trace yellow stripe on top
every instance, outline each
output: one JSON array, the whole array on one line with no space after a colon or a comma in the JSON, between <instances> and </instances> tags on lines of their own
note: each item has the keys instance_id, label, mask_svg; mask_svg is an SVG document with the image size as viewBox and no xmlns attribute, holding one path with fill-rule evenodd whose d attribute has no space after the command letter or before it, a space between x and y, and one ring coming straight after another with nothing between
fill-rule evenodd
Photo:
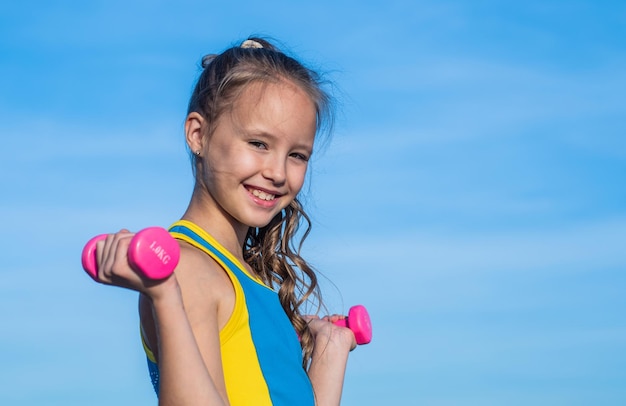
<instances>
[{"instance_id":1,"label":"yellow stripe on top","mask_svg":"<svg viewBox=\"0 0 626 406\"><path fill-rule=\"evenodd\" d=\"M210 255L224 270L232 282L235 293L235 304L233 312L229 320L220 332L220 347L226 388L231 405L251 405L268 406L272 405L267 385L260 367L249 325L249 318L244 291L238 279L220 257L208 249L200 242L184 234L172 231L172 236L188 243ZM182 225L188 228L211 244L245 273L262 285L258 279L253 278L237 260L211 236L193 223L182 220L173 225Z\"/></svg>"},{"instance_id":2,"label":"yellow stripe on top","mask_svg":"<svg viewBox=\"0 0 626 406\"><path fill-rule=\"evenodd\" d=\"M254 278L236 258L207 233L189 221L179 221L170 227L170 233L176 238L186 242L206 253L222 267L232 283L235 295L235 303L233 312L220 334L220 348L226 388L231 406L246 405L275 406L314 405L314 396L311 383L302 365L302 351L296 333L279 300L277 292L264 285L258 278ZM158 395L159 387L159 371L147 346L148 366L155 389Z\"/></svg>"},{"instance_id":3,"label":"yellow stripe on top","mask_svg":"<svg viewBox=\"0 0 626 406\"><path fill-rule=\"evenodd\" d=\"M149 361L156 364L156 358L153 352L148 346L145 339L145 334L143 329L140 325L140 332L141 342L145 353Z\"/></svg>"},{"instance_id":4,"label":"yellow stripe on top","mask_svg":"<svg viewBox=\"0 0 626 406\"><path fill-rule=\"evenodd\" d=\"M241 263L202 229L189 222L184 221L174 224L169 230L175 236L180 235L195 241L194 245L206 252L222 266L232 282L236 293L236 302L243 302L243 314L239 314L239 304L234 305L237 309L228 323L228 340L222 343L223 366L227 388L232 405L260 405L271 404L276 406L311 405L315 403L312 385L302 365L302 352L296 332L280 302L277 292L264 285L257 279L252 277Z\"/></svg>"}]
</instances>

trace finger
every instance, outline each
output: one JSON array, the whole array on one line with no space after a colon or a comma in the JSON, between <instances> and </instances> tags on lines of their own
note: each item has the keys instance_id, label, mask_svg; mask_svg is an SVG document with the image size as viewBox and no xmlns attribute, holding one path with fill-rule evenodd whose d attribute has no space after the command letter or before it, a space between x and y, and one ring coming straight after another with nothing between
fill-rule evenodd
<instances>
[{"instance_id":1,"label":"finger","mask_svg":"<svg viewBox=\"0 0 626 406\"><path fill-rule=\"evenodd\" d=\"M333 323L339 320L345 319L345 317L344 315L334 314L333 315L329 315L324 317L323 320Z\"/></svg>"},{"instance_id":2,"label":"finger","mask_svg":"<svg viewBox=\"0 0 626 406\"><path fill-rule=\"evenodd\" d=\"M100 279L110 283L111 268L113 268L115 259L115 255L117 244L117 234L109 234L106 238L104 243L102 265L100 269L99 268Z\"/></svg>"},{"instance_id":3,"label":"finger","mask_svg":"<svg viewBox=\"0 0 626 406\"><path fill-rule=\"evenodd\" d=\"M100 271L102 268L103 263L103 259L105 256L104 252L105 250L105 239L97 241L96 246L96 253L95 251L96 259L96 276L99 282L100 280L101 282L100 275Z\"/></svg>"},{"instance_id":4,"label":"finger","mask_svg":"<svg viewBox=\"0 0 626 406\"><path fill-rule=\"evenodd\" d=\"M113 267L111 268L112 276L114 276L123 269L129 268L130 266L128 260L128 249L132 238L132 234L128 233L124 234L119 233L115 242L115 250L112 254L113 260Z\"/></svg>"},{"instance_id":5,"label":"finger","mask_svg":"<svg viewBox=\"0 0 626 406\"><path fill-rule=\"evenodd\" d=\"M98 242L96 246L97 262L97 274L99 282L104 283L109 283L108 274L108 268L111 266L110 253L112 249L113 234L108 234L104 240Z\"/></svg>"},{"instance_id":6,"label":"finger","mask_svg":"<svg viewBox=\"0 0 626 406\"><path fill-rule=\"evenodd\" d=\"M113 274L115 270L119 265L122 260L121 264L125 264L127 261L125 258L129 240L133 236L126 230L121 230L120 232L108 235L104 242L102 252L101 266L98 268L99 279L106 283L111 283ZM119 257L125 257L122 259Z\"/></svg>"}]
</instances>

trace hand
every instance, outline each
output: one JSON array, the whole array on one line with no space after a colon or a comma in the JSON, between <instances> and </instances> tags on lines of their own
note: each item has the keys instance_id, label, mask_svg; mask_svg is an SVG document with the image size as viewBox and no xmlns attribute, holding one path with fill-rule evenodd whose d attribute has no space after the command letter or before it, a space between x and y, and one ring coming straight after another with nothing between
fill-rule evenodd
<instances>
[{"instance_id":1,"label":"hand","mask_svg":"<svg viewBox=\"0 0 626 406\"><path fill-rule=\"evenodd\" d=\"M321 318L314 316L308 316L304 317L313 336L314 342L313 352L308 372L315 392L317 405L339 405L340 403L349 352L357 346L354 334L350 329L333 324L345 316L333 315Z\"/></svg>"},{"instance_id":2,"label":"hand","mask_svg":"<svg viewBox=\"0 0 626 406\"><path fill-rule=\"evenodd\" d=\"M338 326L334 324L337 321L345 318L345 316L335 314L321 318L317 316L313 315L304 316L315 342L316 347L321 344L327 347L330 345L341 350L352 351L357 345L354 333L348 328Z\"/></svg>"},{"instance_id":3,"label":"hand","mask_svg":"<svg viewBox=\"0 0 626 406\"><path fill-rule=\"evenodd\" d=\"M177 285L175 277L170 276L161 280L155 280L145 277L143 273L131 267L128 257L128 252L131 241L135 234L125 229L121 229L118 233L106 235L106 239L98 241L96 245L97 279L102 283L121 287L137 291L143 293L152 298L159 295L161 290L167 286L173 284Z\"/></svg>"}]
</instances>

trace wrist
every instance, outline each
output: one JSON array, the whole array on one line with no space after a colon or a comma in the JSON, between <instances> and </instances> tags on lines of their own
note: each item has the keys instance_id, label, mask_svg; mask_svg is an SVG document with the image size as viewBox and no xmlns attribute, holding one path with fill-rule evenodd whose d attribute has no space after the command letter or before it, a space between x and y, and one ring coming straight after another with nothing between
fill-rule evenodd
<instances>
[{"instance_id":1,"label":"wrist","mask_svg":"<svg viewBox=\"0 0 626 406\"><path fill-rule=\"evenodd\" d=\"M180 287L174 274L173 274L165 280L160 282L156 285L148 290L145 294L150 300L155 310L160 308L167 307L178 304L182 304L182 294Z\"/></svg>"},{"instance_id":2,"label":"wrist","mask_svg":"<svg viewBox=\"0 0 626 406\"><path fill-rule=\"evenodd\" d=\"M318 332L318 334L314 335L313 357L317 354L334 357L346 355L350 352L354 345L354 337L352 332L345 328L332 327L322 332Z\"/></svg>"}]
</instances>

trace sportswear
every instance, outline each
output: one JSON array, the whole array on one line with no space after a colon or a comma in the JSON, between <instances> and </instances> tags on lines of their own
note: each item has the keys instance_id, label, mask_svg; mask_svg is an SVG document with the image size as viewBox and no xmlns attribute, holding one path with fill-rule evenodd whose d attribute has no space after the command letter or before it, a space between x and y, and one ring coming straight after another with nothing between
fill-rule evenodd
<instances>
[{"instance_id":1,"label":"sportswear","mask_svg":"<svg viewBox=\"0 0 626 406\"><path fill-rule=\"evenodd\" d=\"M235 304L233 312L228 322L220 332L220 346L226 389L231 405L273 405L277 406L314 405L314 396L311 383L302 365L302 351L295 331L279 301L277 292L268 287L259 279L252 276L240 262L211 236L192 222L182 220L173 224L169 231L174 238L184 241L203 251L214 259L224 270L232 282L235 293ZM159 371L153 354L141 337L146 352L151 379L157 395L159 390Z\"/></svg>"}]
</instances>

